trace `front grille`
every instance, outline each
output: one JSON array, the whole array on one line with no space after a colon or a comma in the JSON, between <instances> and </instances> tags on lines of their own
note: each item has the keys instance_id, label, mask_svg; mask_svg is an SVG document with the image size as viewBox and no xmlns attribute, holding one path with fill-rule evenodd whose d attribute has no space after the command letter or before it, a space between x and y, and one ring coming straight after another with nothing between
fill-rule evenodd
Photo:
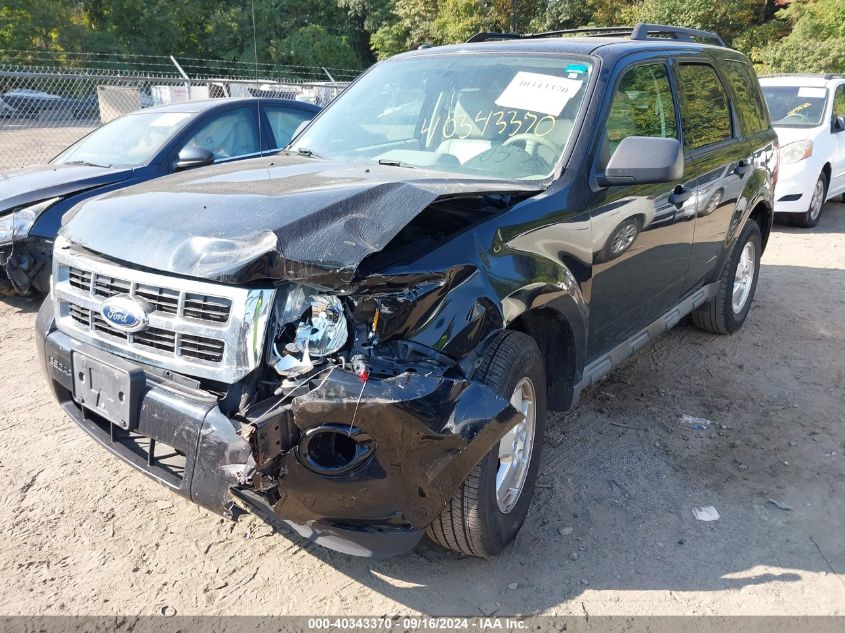
<instances>
[{"instance_id":1,"label":"front grille","mask_svg":"<svg viewBox=\"0 0 845 633\"><path fill-rule=\"evenodd\" d=\"M176 333L156 328L148 328L140 332L131 335L131 341L137 344L164 351L172 354L176 348Z\"/></svg>"},{"instance_id":2,"label":"front grille","mask_svg":"<svg viewBox=\"0 0 845 633\"><path fill-rule=\"evenodd\" d=\"M222 358L224 347L223 342L197 336L188 335L184 335L180 338L179 349L181 355L214 362L219 362Z\"/></svg>"},{"instance_id":3,"label":"front grille","mask_svg":"<svg viewBox=\"0 0 845 633\"><path fill-rule=\"evenodd\" d=\"M77 322L94 331L132 344L144 346L171 354L175 354L178 348L178 355L213 362L221 362L226 344L222 341L211 338L187 334L180 334L160 328L149 327L142 331L134 333L129 333L118 330L110 326L99 314L81 306L69 304L69 315Z\"/></svg>"},{"instance_id":4,"label":"front grille","mask_svg":"<svg viewBox=\"0 0 845 633\"><path fill-rule=\"evenodd\" d=\"M185 295L184 306L184 316L190 318L215 322L225 322L228 318L230 308L230 304L227 300L216 297L211 297L192 293Z\"/></svg>"},{"instance_id":5,"label":"front grille","mask_svg":"<svg viewBox=\"0 0 845 633\"><path fill-rule=\"evenodd\" d=\"M90 272L81 270L74 268L69 268L69 282L71 286L80 290L87 292L90 290L92 276Z\"/></svg>"},{"instance_id":6,"label":"front grille","mask_svg":"<svg viewBox=\"0 0 845 633\"><path fill-rule=\"evenodd\" d=\"M211 296L194 293L181 293L175 289L140 283L133 283L124 279L96 273L71 266L68 270L68 278L70 285L77 289L91 293L99 297L107 298L120 294L127 294L144 299L152 305L156 311L214 323L224 323L228 321L231 310L231 300L223 297Z\"/></svg>"},{"instance_id":7,"label":"front grille","mask_svg":"<svg viewBox=\"0 0 845 633\"><path fill-rule=\"evenodd\" d=\"M106 298L121 294L129 294L132 286L130 282L112 277L108 277L103 275L94 274L93 294Z\"/></svg>"},{"instance_id":8,"label":"front grille","mask_svg":"<svg viewBox=\"0 0 845 633\"><path fill-rule=\"evenodd\" d=\"M70 303L68 307L71 318L86 327L91 327L91 312L87 309Z\"/></svg>"},{"instance_id":9,"label":"front grille","mask_svg":"<svg viewBox=\"0 0 845 633\"><path fill-rule=\"evenodd\" d=\"M144 284L138 284L135 289L135 296L140 297L144 299L154 306L156 310L169 314L178 314L179 310L180 296L180 292L170 289L152 286ZM228 319L228 312L226 316Z\"/></svg>"},{"instance_id":10,"label":"front grille","mask_svg":"<svg viewBox=\"0 0 845 633\"><path fill-rule=\"evenodd\" d=\"M60 236L54 249L53 298L58 329L79 341L129 359L186 375L231 384L239 380L255 369L262 361L267 327L274 304L275 289L243 288L189 279L125 267L99 257L69 243ZM115 295L128 295L144 305L147 316L146 328L130 334L115 327L100 315L104 302Z\"/></svg>"}]
</instances>

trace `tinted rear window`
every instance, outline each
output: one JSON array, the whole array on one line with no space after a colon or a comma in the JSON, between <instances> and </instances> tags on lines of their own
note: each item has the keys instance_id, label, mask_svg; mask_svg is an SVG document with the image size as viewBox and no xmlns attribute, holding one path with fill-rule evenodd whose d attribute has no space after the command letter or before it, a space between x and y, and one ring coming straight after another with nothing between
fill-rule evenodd
<instances>
[{"instance_id":1,"label":"tinted rear window","mask_svg":"<svg viewBox=\"0 0 845 633\"><path fill-rule=\"evenodd\" d=\"M724 60L723 71L735 95L735 106L739 116L743 131L747 135L754 134L769 128L769 123L766 105L759 88L759 84L748 64L737 60Z\"/></svg>"},{"instance_id":2,"label":"tinted rear window","mask_svg":"<svg viewBox=\"0 0 845 633\"><path fill-rule=\"evenodd\" d=\"M679 69L683 99L681 110L685 137L685 145L690 149L696 149L728 139L732 134L731 119L727 96L720 80L711 66L704 64L681 64Z\"/></svg>"}]
</instances>

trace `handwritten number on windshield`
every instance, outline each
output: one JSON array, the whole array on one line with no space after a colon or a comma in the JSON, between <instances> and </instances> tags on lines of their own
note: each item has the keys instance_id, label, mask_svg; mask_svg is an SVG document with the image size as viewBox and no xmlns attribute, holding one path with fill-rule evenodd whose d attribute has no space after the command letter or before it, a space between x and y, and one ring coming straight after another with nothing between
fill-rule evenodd
<instances>
[{"instance_id":1,"label":"handwritten number on windshield","mask_svg":"<svg viewBox=\"0 0 845 633\"><path fill-rule=\"evenodd\" d=\"M471 136L475 130L477 136L484 137L491 122L495 126L497 135L511 137L519 133L532 133L537 136L544 137L556 127L557 119L549 114L539 118L536 114L527 111L521 116L516 110L498 111L478 111L474 118L470 119L464 114L446 118L441 125L441 120L438 115L430 122L425 118L419 133L426 135L428 143L439 130L442 139L454 138L465 139ZM471 120L475 123L473 127Z\"/></svg>"}]
</instances>

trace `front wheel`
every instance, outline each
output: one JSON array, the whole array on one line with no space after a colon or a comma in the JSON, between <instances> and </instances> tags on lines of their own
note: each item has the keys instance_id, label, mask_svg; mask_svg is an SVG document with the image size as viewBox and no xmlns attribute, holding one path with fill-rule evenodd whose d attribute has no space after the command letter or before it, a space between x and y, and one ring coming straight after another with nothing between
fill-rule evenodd
<instances>
[{"instance_id":1,"label":"front wheel","mask_svg":"<svg viewBox=\"0 0 845 633\"><path fill-rule=\"evenodd\" d=\"M815 227L818 223L822 210L825 201L828 184L826 174L822 172L814 187L809 207L807 212L798 216L798 224L806 228L810 228Z\"/></svg>"},{"instance_id":2,"label":"front wheel","mask_svg":"<svg viewBox=\"0 0 845 633\"><path fill-rule=\"evenodd\" d=\"M497 554L514 539L528 512L539 465L544 432L546 409L546 380L542 355L534 339L520 332L503 332L492 342L479 367L480 381L510 401L513 407L523 414L524 419L511 429L504 436L471 472L439 516L427 529L428 536L442 546L463 554L486 558Z\"/></svg>"},{"instance_id":3,"label":"front wheel","mask_svg":"<svg viewBox=\"0 0 845 633\"><path fill-rule=\"evenodd\" d=\"M738 330L744 322L750 309L758 280L762 250L762 240L759 225L753 219L748 221L737 242L719 280L716 297L710 302L701 306L693 311L692 316L693 323L701 329L718 334L730 334Z\"/></svg>"}]
</instances>

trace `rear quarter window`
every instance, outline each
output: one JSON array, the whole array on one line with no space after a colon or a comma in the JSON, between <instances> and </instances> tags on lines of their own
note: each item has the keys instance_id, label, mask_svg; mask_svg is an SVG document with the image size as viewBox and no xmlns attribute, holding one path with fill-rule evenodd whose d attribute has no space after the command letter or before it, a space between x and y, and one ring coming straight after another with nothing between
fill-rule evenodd
<instances>
[{"instance_id":1,"label":"rear quarter window","mask_svg":"<svg viewBox=\"0 0 845 633\"><path fill-rule=\"evenodd\" d=\"M748 64L738 60L726 59L723 64L722 70L735 96L735 105L744 134L751 135L766 130L769 126L768 111L757 80Z\"/></svg>"}]
</instances>

